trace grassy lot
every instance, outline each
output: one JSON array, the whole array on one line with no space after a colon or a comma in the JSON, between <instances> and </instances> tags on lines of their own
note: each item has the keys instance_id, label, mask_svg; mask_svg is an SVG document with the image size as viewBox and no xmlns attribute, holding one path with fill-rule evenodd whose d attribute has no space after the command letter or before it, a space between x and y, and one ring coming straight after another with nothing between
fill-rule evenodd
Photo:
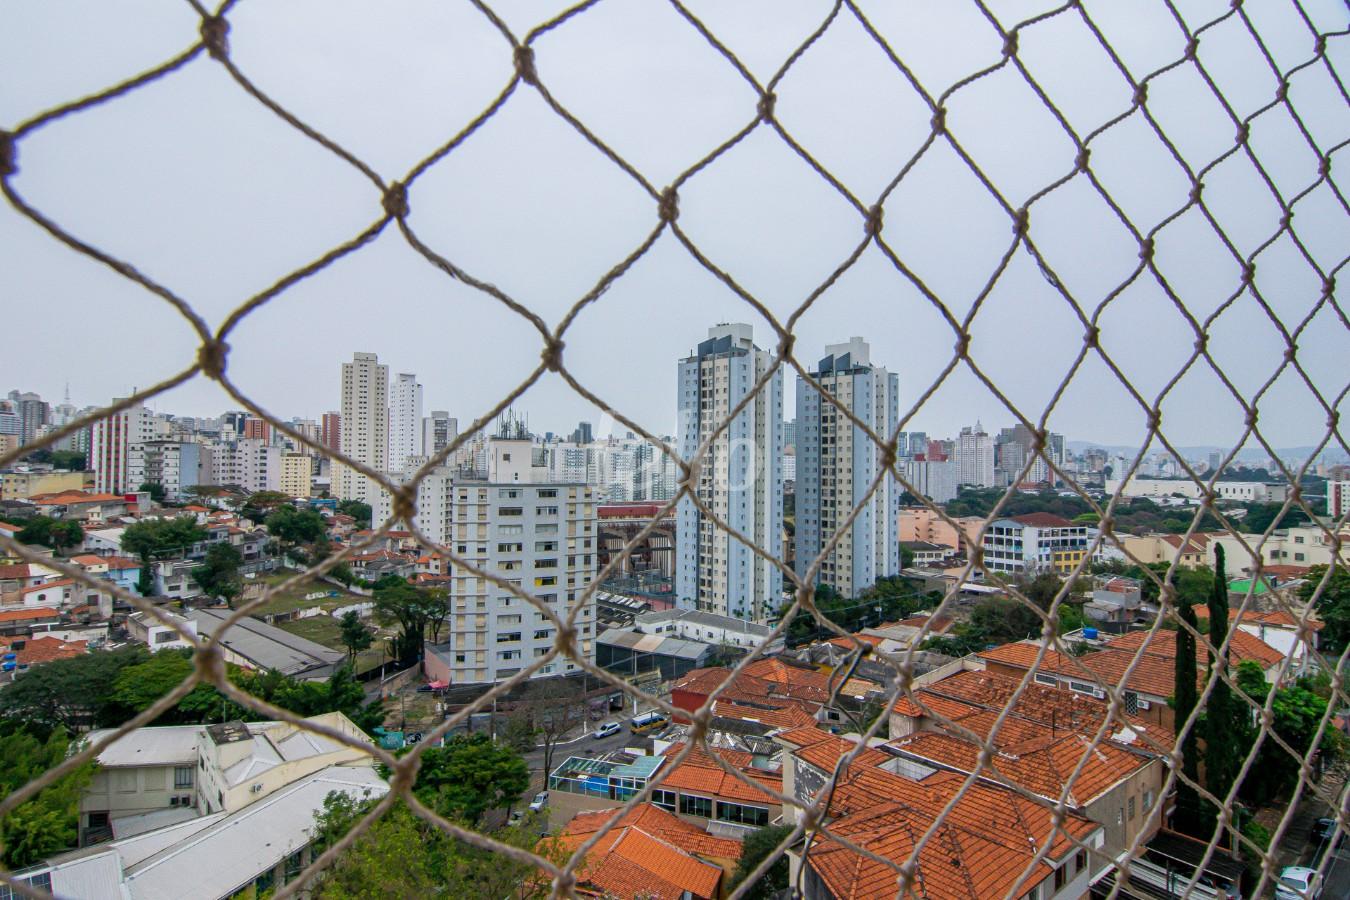
<instances>
[{"instance_id":1,"label":"grassy lot","mask_svg":"<svg viewBox=\"0 0 1350 900\"><path fill-rule=\"evenodd\" d=\"M298 586L274 595L268 603L253 611L253 615L259 617L318 606L326 610L330 610L371 599L347 592L337 586L327 582L306 580ZM278 584L295 574L287 572L270 574L254 580L255 584L260 582L270 586ZM306 599L306 595L318 591L337 591L337 596L318 598L311 600Z\"/></svg>"},{"instance_id":2,"label":"grassy lot","mask_svg":"<svg viewBox=\"0 0 1350 900\"><path fill-rule=\"evenodd\" d=\"M334 649L345 650L340 637L340 627L338 621L330 616L316 616L308 618L281 623L276 626L288 632ZM384 641L382 636L377 635L372 647L358 655L355 668L356 672L360 673L379 667L384 657L382 650Z\"/></svg>"}]
</instances>

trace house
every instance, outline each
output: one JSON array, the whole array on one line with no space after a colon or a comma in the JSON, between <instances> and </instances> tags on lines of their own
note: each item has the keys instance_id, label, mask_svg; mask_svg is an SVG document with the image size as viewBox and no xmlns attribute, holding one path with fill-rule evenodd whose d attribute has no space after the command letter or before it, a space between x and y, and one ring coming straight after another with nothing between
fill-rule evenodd
<instances>
[{"instance_id":1,"label":"house","mask_svg":"<svg viewBox=\"0 0 1350 900\"><path fill-rule=\"evenodd\" d=\"M713 645L669 635L649 634L614 628L602 632L596 640L596 665L619 674L634 674L655 669L659 670L663 681L673 680L707 664L715 649Z\"/></svg>"},{"instance_id":2,"label":"house","mask_svg":"<svg viewBox=\"0 0 1350 900\"><path fill-rule=\"evenodd\" d=\"M587 854L578 872L578 893L583 896L595 896L628 900L640 897L655 900L682 900L687 897L710 900L722 896L725 877L741 855L741 842L715 836L648 801L627 812L617 809L577 814L558 835L559 846L571 853L617 816L621 817L615 827L604 835Z\"/></svg>"},{"instance_id":3,"label":"house","mask_svg":"<svg viewBox=\"0 0 1350 900\"><path fill-rule=\"evenodd\" d=\"M747 650L761 646L773 631L771 627L739 619L701 611L672 608L638 615L634 619L634 629L644 634L664 634L687 640L716 645L724 645ZM783 646L782 638L778 638L765 649L766 653L774 652Z\"/></svg>"},{"instance_id":4,"label":"house","mask_svg":"<svg viewBox=\"0 0 1350 900\"><path fill-rule=\"evenodd\" d=\"M1208 565L1210 536L1204 533L1196 533L1188 539L1183 535L1154 533L1140 536L1121 534L1115 535L1121 550L1143 565L1162 563L1169 565L1176 559L1182 568L1195 568Z\"/></svg>"},{"instance_id":5,"label":"house","mask_svg":"<svg viewBox=\"0 0 1350 900\"><path fill-rule=\"evenodd\" d=\"M26 562L0 566L0 595L5 595L24 588L36 586L48 581L56 580L65 577L56 570L40 564Z\"/></svg>"},{"instance_id":6,"label":"house","mask_svg":"<svg viewBox=\"0 0 1350 900\"><path fill-rule=\"evenodd\" d=\"M0 610L0 635L26 635L36 629L46 629L61 622L61 614L54 609L43 607L20 607L22 608Z\"/></svg>"},{"instance_id":7,"label":"house","mask_svg":"<svg viewBox=\"0 0 1350 900\"><path fill-rule=\"evenodd\" d=\"M804 664L778 657L754 660L742 670L732 684L717 695L721 700L759 707L769 711L779 711L794 707L826 723L843 723L846 718L839 706L847 704L859 706L869 697L880 693L879 685L853 677L836 686L829 674ZM671 702L673 706L691 713L697 711L730 675L732 670L721 668L693 669L672 686ZM830 698L837 692L836 701Z\"/></svg>"},{"instance_id":8,"label":"house","mask_svg":"<svg viewBox=\"0 0 1350 900\"><path fill-rule=\"evenodd\" d=\"M1070 809L1057 826L1051 805L981 780L967 785L965 776L949 771L932 771L917 779L882 768L896 759L886 752L812 729L801 729L778 736L791 758L783 765L784 793L803 807L821 802L828 833L789 849L792 882L802 884L805 900L897 896L900 868L916 856L908 893L974 900L1010 897L1075 900L1088 895L1091 869L1088 850L1102 847L1102 827ZM839 840L840 836L868 852L866 856ZM796 820L796 807L787 807L791 820Z\"/></svg>"},{"instance_id":9,"label":"house","mask_svg":"<svg viewBox=\"0 0 1350 900\"><path fill-rule=\"evenodd\" d=\"M60 492L33 495L30 500L39 510L39 514L57 518L84 521L105 521L125 515L136 502L118 494L88 492L81 490L69 490Z\"/></svg>"},{"instance_id":10,"label":"house","mask_svg":"<svg viewBox=\"0 0 1350 900\"><path fill-rule=\"evenodd\" d=\"M207 813L128 835L106 843L59 856L16 874L19 879L70 900L101 900L112 896L136 900L216 900L223 897L259 896L294 880L317 855L312 848L314 820L329 795L336 792L357 800L383 798L389 787L370 765L336 766L321 768L237 810Z\"/></svg>"},{"instance_id":11,"label":"house","mask_svg":"<svg viewBox=\"0 0 1350 900\"><path fill-rule=\"evenodd\" d=\"M88 653L88 642L83 640L67 641L56 635L39 634L26 637L13 637L0 639L0 684L13 681L31 668L54 660L71 658Z\"/></svg>"},{"instance_id":12,"label":"house","mask_svg":"<svg viewBox=\"0 0 1350 900\"><path fill-rule=\"evenodd\" d=\"M326 679L344 663L346 654L293 634L246 615L219 636L218 643L224 648L226 661L246 668L266 671L274 669L286 675L304 680ZM194 609L186 614L195 624L199 635L213 640L232 613L229 609Z\"/></svg>"},{"instance_id":13,"label":"house","mask_svg":"<svg viewBox=\"0 0 1350 900\"><path fill-rule=\"evenodd\" d=\"M909 541L903 540L899 544L902 554L907 552L912 558L912 565L920 566L940 564L949 557L955 555L956 551L954 547L922 540Z\"/></svg>"},{"instance_id":14,"label":"house","mask_svg":"<svg viewBox=\"0 0 1350 900\"><path fill-rule=\"evenodd\" d=\"M1107 697L1106 688L1121 687L1125 712L1170 730L1174 728L1172 712L1167 702L1174 692L1175 674L1176 632L1168 630L1130 632L1108 641L1102 649L1075 658L1048 648L1037 664L1042 645L1034 640L1006 644L978 654L989 672L1020 680L1034 667L1033 681L1037 684L1064 689L1100 699ZM1274 681L1284 657L1277 650L1245 632L1233 632L1230 644L1230 661L1234 665L1248 658L1259 662L1268 681ZM1203 645L1197 645L1197 679L1202 689L1206 675L1207 655Z\"/></svg>"},{"instance_id":15,"label":"house","mask_svg":"<svg viewBox=\"0 0 1350 900\"><path fill-rule=\"evenodd\" d=\"M99 769L80 801L81 844L123 837L166 824L165 819L182 820L215 812L234 812L314 772L334 766L373 765L371 754L285 722L232 722L216 725L142 727L122 736L98 754ZM335 728L355 741L368 745L369 739L340 712L310 717L304 721ZM92 732L85 738L94 744L112 733L111 729ZM166 810L191 811L167 816Z\"/></svg>"},{"instance_id":16,"label":"house","mask_svg":"<svg viewBox=\"0 0 1350 900\"><path fill-rule=\"evenodd\" d=\"M1085 616L1103 629L1118 632L1122 631L1141 617L1143 610L1141 586L1136 579L1113 576L1096 579L1092 598L1083 608Z\"/></svg>"},{"instance_id":17,"label":"house","mask_svg":"<svg viewBox=\"0 0 1350 900\"><path fill-rule=\"evenodd\" d=\"M1299 610L1299 606L1294 603L1294 611L1283 609L1262 611L1250 608L1244 611L1236 608L1230 608L1229 613L1230 630L1235 628L1254 637L1273 648L1291 661L1291 675L1303 674L1310 664L1310 651L1318 648L1318 635L1325 624L1313 614L1308 616L1306 623L1300 623L1304 616ZM1208 620L1209 612L1208 607L1198 606L1194 608L1198 620Z\"/></svg>"},{"instance_id":18,"label":"house","mask_svg":"<svg viewBox=\"0 0 1350 900\"><path fill-rule=\"evenodd\" d=\"M133 640L148 646L153 650L168 649L188 649L194 645L184 637L184 633L196 638L197 632L197 623L193 620L163 608L158 610L161 618L142 611L134 613L127 617L125 624L129 637ZM174 627L164 624L164 618L173 623Z\"/></svg>"},{"instance_id":19,"label":"house","mask_svg":"<svg viewBox=\"0 0 1350 900\"><path fill-rule=\"evenodd\" d=\"M990 523L981 545L983 562L990 571L999 574L1045 571L1069 574L1084 560L1096 536L1096 528L1076 523L1048 513L1032 513L1024 515L997 519Z\"/></svg>"}]
</instances>

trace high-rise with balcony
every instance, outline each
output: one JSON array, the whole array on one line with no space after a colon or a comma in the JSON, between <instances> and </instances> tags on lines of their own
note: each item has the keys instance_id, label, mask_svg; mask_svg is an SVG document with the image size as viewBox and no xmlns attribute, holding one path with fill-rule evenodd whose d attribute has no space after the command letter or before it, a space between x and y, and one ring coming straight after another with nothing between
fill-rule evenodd
<instances>
[{"instance_id":1,"label":"high-rise with balcony","mask_svg":"<svg viewBox=\"0 0 1350 900\"><path fill-rule=\"evenodd\" d=\"M966 426L961 431L956 442L954 457L957 469L957 485L969 485L981 487L991 487L995 485L995 455L993 439L978 422L974 427Z\"/></svg>"},{"instance_id":2,"label":"high-rise with balcony","mask_svg":"<svg viewBox=\"0 0 1350 900\"><path fill-rule=\"evenodd\" d=\"M422 455L422 415L423 389L413 373L399 373L389 386L388 451L388 471L401 472L407 467L409 457Z\"/></svg>"},{"instance_id":3,"label":"high-rise with balcony","mask_svg":"<svg viewBox=\"0 0 1350 900\"><path fill-rule=\"evenodd\" d=\"M389 399L388 366L380 364L376 353L354 353L353 362L342 364L340 446L345 455L379 472L387 471L389 440ZM338 499L369 502L373 499L376 487L366 475L334 461L333 488Z\"/></svg>"},{"instance_id":4,"label":"high-rise with balcony","mask_svg":"<svg viewBox=\"0 0 1350 900\"><path fill-rule=\"evenodd\" d=\"M898 518L901 490L893 472L882 473L882 451L866 432L843 414L841 406L886 441L898 423L898 376L870 363L870 346L857 336L846 343L826 346L826 354L811 375L839 407L803 378L798 379L796 395L797 427L795 566L803 578L809 566L842 528L838 539L823 560L816 581L829 585L845 597L855 597L882 577L900 573ZM848 518L855 506L861 509L850 524ZM881 475L875 492L871 487Z\"/></svg>"},{"instance_id":5,"label":"high-rise with balcony","mask_svg":"<svg viewBox=\"0 0 1350 900\"><path fill-rule=\"evenodd\" d=\"M130 484L129 459L131 446L155 439L153 418L146 407L133 406L100 419L92 425L90 464L95 473L95 491L107 493L124 493L139 487L139 483ZM114 399L113 405L121 401Z\"/></svg>"},{"instance_id":6,"label":"high-rise with balcony","mask_svg":"<svg viewBox=\"0 0 1350 900\"><path fill-rule=\"evenodd\" d=\"M783 521L781 460L783 448L781 369L775 372L732 420L730 414L774 365L772 354L756 346L749 324L724 324L713 327L691 355L678 363L679 453L688 461L724 420L731 420L705 453L696 487L697 497L721 519L774 558L781 558ZM777 612L782 600L782 572L704 514L687 496L678 503L676 590L681 606L752 620L765 620Z\"/></svg>"}]
</instances>

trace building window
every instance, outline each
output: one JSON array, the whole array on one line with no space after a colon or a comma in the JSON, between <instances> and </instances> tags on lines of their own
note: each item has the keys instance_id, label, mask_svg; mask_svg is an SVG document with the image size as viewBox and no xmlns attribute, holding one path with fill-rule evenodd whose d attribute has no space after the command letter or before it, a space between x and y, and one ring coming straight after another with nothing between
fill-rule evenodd
<instances>
[{"instance_id":1,"label":"building window","mask_svg":"<svg viewBox=\"0 0 1350 900\"><path fill-rule=\"evenodd\" d=\"M1086 869L1087 865L1087 850L1079 850L1075 858L1075 867L1077 871L1082 871Z\"/></svg>"},{"instance_id":2,"label":"building window","mask_svg":"<svg viewBox=\"0 0 1350 900\"><path fill-rule=\"evenodd\" d=\"M1136 799L1132 796L1128 798L1127 805L1127 813L1128 819L1132 820L1135 818L1136 810Z\"/></svg>"},{"instance_id":3,"label":"building window","mask_svg":"<svg viewBox=\"0 0 1350 900\"><path fill-rule=\"evenodd\" d=\"M1066 885L1068 878L1068 864L1064 864L1055 870L1054 879L1054 891L1058 892Z\"/></svg>"},{"instance_id":4,"label":"building window","mask_svg":"<svg viewBox=\"0 0 1350 900\"><path fill-rule=\"evenodd\" d=\"M176 766L174 770L174 787L177 789L192 788L194 781L194 768L191 766Z\"/></svg>"},{"instance_id":5,"label":"building window","mask_svg":"<svg viewBox=\"0 0 1350 900\"><path fill-rule=\"evenodd\" d=\"M523 508L519 507L501 507L498 514L502 517L519 517L523 515Z\"/></svg>"},{"instance_id":6,"label":"building window","mask_svg":"<svg viewBox=\"0 0 1350 900\"><path fill-rule=\"evenodd\" d=\"M500 643L507 642L516 642L521 640L521 633L517 631L518 632L502 632L497 634L496 642Z\"/></svg>"},{"instance_id":7,"label":"building window","mask_svg":"<svg viewBox=\"0 0 1350 900\"><path fill-rule=\"evenodd\" d=\"M1139 698L1137 692L1127 690L1124 694L1124 700L1125 712L1132 715L1137 714L1139 710Z\"/></svg>"},{"instance_id":8,"label":"building window","mask_svg":"<svg viewBox=\"0 0 1350 900\"><path fill-rule=\"evenodd\" d=\"M1070 681L1070 689L1076 692L1091 695L1095 695L1096 691L1096 686L1092 684L1074 681Z\"/></svg>"},{"instance_id":9,"label":"building window","mask_svg":"<svg viewBox=\"0 0 1350 900\"><path fill-rule=\"evenodd\" d=\"M284 880L287 882L291 881L298 877L303 870L304 866L304 849L302 848L289 856L285 861L284 872Z\"/></svg>"},{"instance_id":10,"label":"building window","mask_svg":"<svg viewBox=\"0 0 1350 900\"><path fill-rule=\"evenodd\" d=\"M676 810L677 796L675 792L662 790L653 790L652 797L652 802L657 805L671 812Z\"/></svg>"},{"instance_id":11,"label":"building window","mask_svg":"<svg viewBox=\"0 0 1350 900\"><path fill-rule=\"evenodd\" d=\"M708 798L680 794L679 800L679 810L680 814L709 818L713 817L713 801Z\"/></svg>"},{"instance_id":12,"label":"building window","mask_svg":"<svg viewBox=\"0 0 1350 900\"><path fill-rule=\"evenodd\" d=\"M1153 806L1153 791L1150 789L1144 792L1143 797L1143 807L1144 811L1148 811Z\"/></svg>"},{"instance_id":13,"label":"building window","mask_svg":"<svg viewBox=\"0 0 1350 900\"><path fill-rule=\"evenodd\" d=\"M756 807L718 801L717 806L717 820L759 827L768 825L769 821L768 810Z\"/></svg>"},{"instance_id":14,"label":"building window","mask_svg":"<svg viewBox=\"0 0 1350 900\"><path fill-rule=\"evenodd\" d=\"M1035 683L1054 687L1058 685L1058 680L1055 676L1040 674L1039 673L1035 675Z\"/></svg>"}]
</instances>

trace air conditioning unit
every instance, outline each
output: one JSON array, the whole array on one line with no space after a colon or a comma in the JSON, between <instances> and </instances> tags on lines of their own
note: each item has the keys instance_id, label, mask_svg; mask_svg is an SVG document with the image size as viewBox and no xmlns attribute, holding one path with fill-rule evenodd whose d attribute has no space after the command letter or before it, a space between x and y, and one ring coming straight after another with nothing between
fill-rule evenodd
<instances>
[{"instance_id":1,"label":"air conditioning unit","mask_svg":"<svg viewBox=\"0 0 1350 900\"><path fill-rule=\"evenodd\" d=\"M1141 698L1137 700L1137 709L1142 710L1147 710L1151 708L1151 703L1148 701Z\"/></svg>"},{"instance_id":2,"label":"air conditioning unit","mask_svg":"<svg viewBox=\"0 0 1350 900\"><path fill-rule=\"evenodd\" d=\"M262 792L263 788L262 783L256 783L250 786L250 793L256 794Z\"/></svg>"}]
</instances>

